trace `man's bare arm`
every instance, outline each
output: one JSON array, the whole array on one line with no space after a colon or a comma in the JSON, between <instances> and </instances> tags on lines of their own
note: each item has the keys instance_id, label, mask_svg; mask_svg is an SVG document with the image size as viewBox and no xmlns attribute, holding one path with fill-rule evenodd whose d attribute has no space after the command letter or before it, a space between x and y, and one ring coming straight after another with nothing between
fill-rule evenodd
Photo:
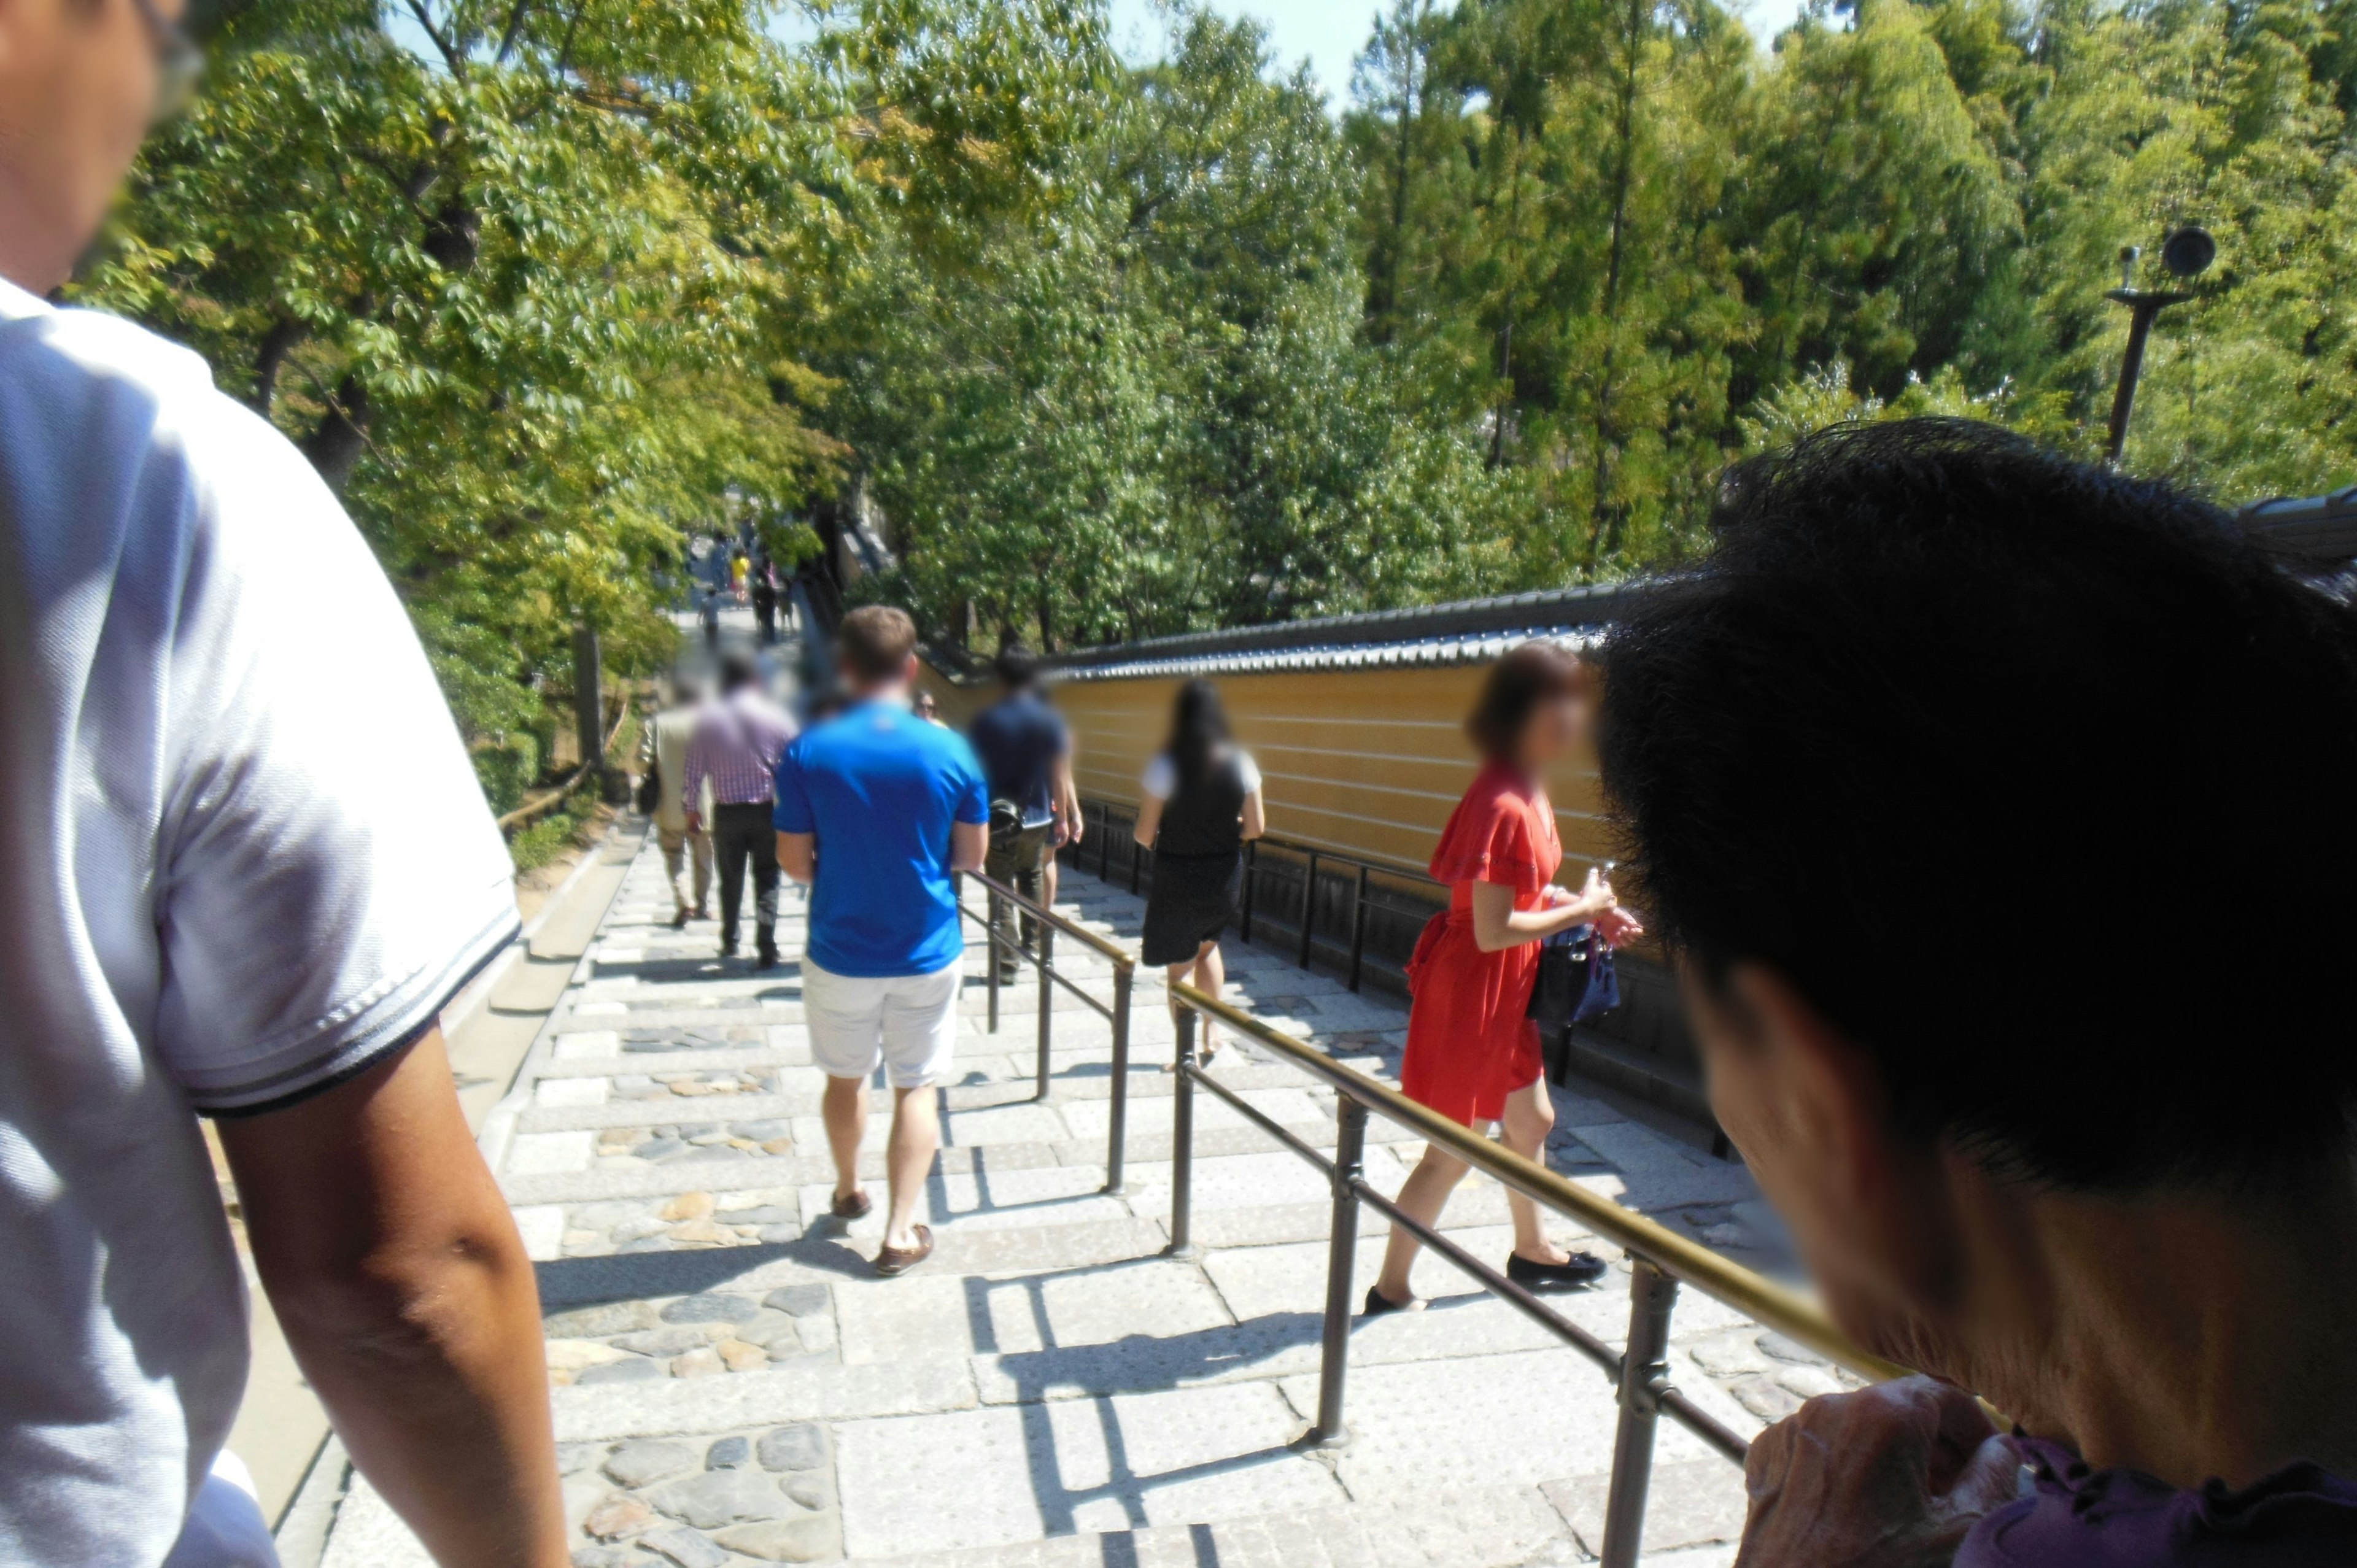
<instances>
[{"instance_id":1,"label":"man's bare arm","mask_svg":"<svg viewBox=\"0 0 2357 1568\"><path fill-rule=\"evenodd\" d=\"M507 1207L465 1123L438 1028L392 1061L290 1109L220 1124L263 1283L305 1375L318 1392L359 1466L445 1568L561 1568L569 1563L556 1473L535 1278Z\"/></svg>"},{"instance_id":2,"label":"man's bare arm","mask_svg":"<svg viewBox=\"0 0 2357 1568\"><path fill-rule=\"evenodd\" d=\"M952 822L951 869L953 873L983 871L986 862L989 840L988 825L985 823Z\"/></svg>"},{"instance_id":3,"label":"man's bare arm","mask_svg":"<svg viewBox=\"0 0 2357 1568\"><path fill-rule=\"evenodd\" d=\"M776 836L776 857L781 870L792 880L806 885L815 881L815 834L779 832Z\"/></svg>"}]
</instances>

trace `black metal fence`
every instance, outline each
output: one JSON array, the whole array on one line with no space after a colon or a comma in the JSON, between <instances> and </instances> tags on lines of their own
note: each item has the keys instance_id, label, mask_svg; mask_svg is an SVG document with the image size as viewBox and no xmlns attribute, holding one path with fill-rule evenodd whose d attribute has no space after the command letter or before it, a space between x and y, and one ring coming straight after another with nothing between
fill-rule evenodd
<instances>
[{"instance_id":1,"label":"black metal fence","mask_svg":"<svg viewBox=\"0 0 2357 1568\"><path fill-rule=\"evenodd\" d=\"M1405 994L1405 966L1426 920L1448 904L1448 889L1422 874L1280 837L1266 836L1247 844L1239 923L1242 939L1288 948L1300 968L1325 967L1343 976L1353 992L1372 977L1381 988ZM1059 852L1064 862L1138 895L1151 890L1154 855L1135 842L1135 810L1100 800L1082 801L1086 830L1080 843Z\"/></svg>"}]
</instances>

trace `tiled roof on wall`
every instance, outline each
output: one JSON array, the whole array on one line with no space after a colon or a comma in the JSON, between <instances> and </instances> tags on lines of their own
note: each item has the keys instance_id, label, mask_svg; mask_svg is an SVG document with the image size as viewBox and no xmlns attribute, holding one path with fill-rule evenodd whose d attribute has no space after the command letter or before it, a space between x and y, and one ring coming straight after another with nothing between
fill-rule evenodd
<instances>
[{"instance_id":1,"label":"tiled roof on wall","mask_svg":"<svg viewBox=\"0 0 2357 1568\"><path fill-rule=\"evenodd\" d=\"M1488 661L1524 639L1547 638L1586 645L1621 610L1642 585L1618 584L1539 592L1401 609L1181 635L1061 654L1045 662L1049 680L1061 682L1392 667L1426 667Z\"/></svg>"}]
</instances>

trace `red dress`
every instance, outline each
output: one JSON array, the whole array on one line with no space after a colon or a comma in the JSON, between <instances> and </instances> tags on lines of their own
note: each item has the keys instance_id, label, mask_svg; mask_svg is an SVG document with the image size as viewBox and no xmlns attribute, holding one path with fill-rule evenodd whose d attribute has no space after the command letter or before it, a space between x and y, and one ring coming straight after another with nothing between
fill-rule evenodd
<instances>
[{"instance_id":1,"label":"red dress","mask_svg":"<svg viewBox=\"0 0 2357 1568\"><path fill-rule=\"evenodd\" d=\"M1518 912L1538 908L1564 858L1551 804L1544 789L1507 767L1485 766L1455 810L1435 852L1428 873L1451 886L1451 908L1426 926L1408 970L1412 1005L1402 1071L1402 1091L1421 1103L1467 1124L1500 1119L1507 1094L1537 1079L1544 1069L1538 1030L1525 1014L1541 953L1535 941L1485 953L1476 944L1471 910L1472 883L1482 880L1512 887Z\"/></svg>"}]
</instances>

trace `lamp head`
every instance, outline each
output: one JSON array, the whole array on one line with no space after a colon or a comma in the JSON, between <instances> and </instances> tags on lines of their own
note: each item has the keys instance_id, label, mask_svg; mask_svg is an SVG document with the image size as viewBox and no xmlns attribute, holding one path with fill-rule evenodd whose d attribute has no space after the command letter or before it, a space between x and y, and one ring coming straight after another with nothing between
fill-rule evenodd
<instances>
[{"instance_id":1,"label":"lamp head","mask_svg":"<svg viewBox=\"0 0 2357 1568\"><path fill-rule=\"evenodd\" d=\"M2167 269L2178 278L2190 280L2205 271L2213 263L2216 253L2216 242L2206 230L2195 225L2187 225L2173 231L2163 243L2162 261Z\"/></svg>"}]
</instances>

